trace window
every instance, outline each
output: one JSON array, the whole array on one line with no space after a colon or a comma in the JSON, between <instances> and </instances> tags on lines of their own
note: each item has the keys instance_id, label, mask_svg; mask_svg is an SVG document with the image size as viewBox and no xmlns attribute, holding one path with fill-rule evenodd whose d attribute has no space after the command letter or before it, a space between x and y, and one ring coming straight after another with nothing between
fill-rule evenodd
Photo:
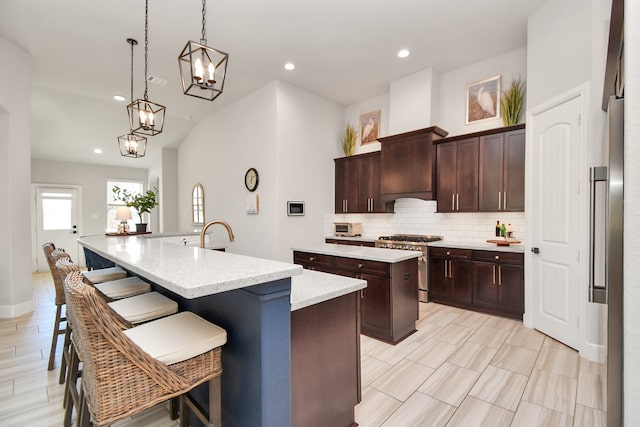
<instances>
[{"instance_id":1,"label":"window","mask_svg":"<svg viewBox=\"0 0 640 427\"><path fill-rule=\"evenodd\" d=\"M116 220L116 213L117 207L125 205L124 203L114 199L114 194L112 190L114 186L118 186L120 188L125 189L132 193L142 194L144 191L142 182L122 181L113 180L115 181L107 181L107 232L116 232L119 221ZM131 208L132 219L128 221L131 230L135 230L135 224L141 221L135 210Z\"/></svg>"},{"instance_id":2,"label":"window","mask_svg":"<svg viewBox=\"0 0 640 427\"><path fill-rule=\"evenodd\" d=\"M199 183L194 186L192 193L192 221L194 225L204 225L204 193L203 186Z\"/></svg>"}]
</instances>

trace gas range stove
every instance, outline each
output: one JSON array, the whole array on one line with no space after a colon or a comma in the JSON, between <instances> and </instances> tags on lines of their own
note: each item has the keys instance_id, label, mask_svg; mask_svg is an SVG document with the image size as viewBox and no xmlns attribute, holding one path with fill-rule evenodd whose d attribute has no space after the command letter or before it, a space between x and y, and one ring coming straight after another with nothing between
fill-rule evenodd
<instances>
[{"instance_id":1,"label":"gas range stove","mask_svg":"<svg viewBox=\"0 0 640 427\"><path fill-rule=\"evenodd\" d=\"M426 247L429 242L439 241L442 240L442 236L406 234L396 234L389 236L380 236L375 242L376 247L384 248L410 250L426 251Z\"/></svg>"}]
</instances>

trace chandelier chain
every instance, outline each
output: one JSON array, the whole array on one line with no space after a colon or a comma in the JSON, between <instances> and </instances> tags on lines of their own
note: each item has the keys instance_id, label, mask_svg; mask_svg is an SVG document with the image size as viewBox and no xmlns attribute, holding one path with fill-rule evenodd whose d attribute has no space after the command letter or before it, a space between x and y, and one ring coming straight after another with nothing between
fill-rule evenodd
<instances>
[{"instance_id":1,"label":"chandelier chain","mask_svg":"<svg viewBox=\"0 0 640 427\"><path fill-rule=\"evenodd\" d=\"M145 85L144 98L146 102L148 99L148 0L145 0L145 70L144 74L145 78Z\"/></svg>"},{"instance_id":2,"label":"chandelier chain","mask_svg":"<svg viewBox=\"0 0 640 427\"><path fill-rule=\"evenodd\" d=\"M130 79L130 102L134 102L133 93L133 83L134 63L134 41L129 42L131 46L131 50Z\"/></svg>"},{"instance_id":3,"label":"chandelier chain","mask_svg":"<svg viewBox=\"0 0 640 427\"><path fill-rule=\"evenodd\" d=\"M203 0L202 3L202 40L205 41L204 44L206 44L206 35L205 29L206 19L205 17L206 13L206 0Z\"/></svg>"}]
</instances>

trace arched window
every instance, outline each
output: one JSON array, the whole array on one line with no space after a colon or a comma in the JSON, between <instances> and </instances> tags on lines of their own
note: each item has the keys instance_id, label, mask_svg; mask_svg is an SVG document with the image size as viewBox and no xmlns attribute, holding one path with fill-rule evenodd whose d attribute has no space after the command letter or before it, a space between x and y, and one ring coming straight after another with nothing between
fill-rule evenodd
<instances>
[{"instance_id":1,"label":"arched window","mask_svg":"<svg viewBox=\"0 0 640 427\"><path fill-rule=\"evenodd\" d=\"M199 183L194 186L192 193L192 220L194 225L203 225L205 216L204 215L204 190L202 185Z\"/></svg>"}]
</instances>

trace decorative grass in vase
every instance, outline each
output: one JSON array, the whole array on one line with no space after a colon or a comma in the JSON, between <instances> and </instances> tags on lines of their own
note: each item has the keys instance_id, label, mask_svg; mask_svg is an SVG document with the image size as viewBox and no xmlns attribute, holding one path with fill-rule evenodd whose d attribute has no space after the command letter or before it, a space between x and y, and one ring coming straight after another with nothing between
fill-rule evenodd
<instances>
[{"instance_id":1,"label":"decorative grass in vase","mask_svg":"<svg viewBox=\"0 0 640 427\"><path fill-rule=\"evenodd\" d=\"M355 129L349 124L348 124L342 137L342 145L345 156L350 156L353 154L355 147L357 135Z\"/></svg>"},{"instance_id":2,"label":"decorative grass in vase","mask_svg":"<svg viewBox=\"0 0 640 427\"><path fill-rule=\"evenodd\" d=\"M519 120L525 95L525 83L519 78L512 81L511 85L503 94L500 101L502 119L505 126L508 126L517 124Z\"/></svg>"}]
</instances>

